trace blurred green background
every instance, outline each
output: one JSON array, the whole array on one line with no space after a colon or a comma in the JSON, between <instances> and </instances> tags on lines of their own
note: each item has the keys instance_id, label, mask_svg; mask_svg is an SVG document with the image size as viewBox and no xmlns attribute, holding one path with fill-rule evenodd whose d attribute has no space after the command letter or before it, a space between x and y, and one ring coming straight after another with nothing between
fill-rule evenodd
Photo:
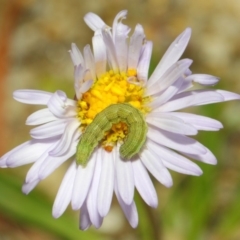
<instances>
[{"instance_id":1,"label":"blurred green background","mask_svg":"<svg viewBox=\"0 0 240 240\"><path fill-rule=\"evenodd\" d=\"M143 25L147 39L152 40L154 45L151 69L154 68L169 45L186 27L192 27L193 33L189 45L183 56L194 60L192 67L193 72L215 75L221 78L218 88L240 93L240 2L236 0L221 1L213 0L186 0L117 0L113 1L101 0L95 1L65 0L0 0L0 96L1 100L0 123L1 133L0 156L29 138L30 128L24 125L26 116L40 108L19 103L12 99L12 92L17 89L39 89L53 92L58 89L65 91L70 98L74 96L73 85L73 68L68 51L72 42L76 43L80 49L91 42L92 31L88 29L83 20L83 16L90 11L97 13L110 25L118 11L125 9L129 10L128 17L124 22L133 28L138 23ZM199 177L187 176L172 172L174 183L173 188L167 189L155 181L159 199L159 205L156 210L149 208L136 193L135 197L139 214L139 225L137 229L131 229L115 198L110 212L99 230L92 228L85 232L78 230L78 213L69 208L61 218L56 221L51 215L51 207L67 165L63 165L53 174L37 186L29 196L22 194L21 187L29 166L12 169L0 169L0 240L45 240L60 239L73 240L78 239L153 240L240 240L240 110L240 102L236 101L189 109L190 111L218 119L223 123L224 129L218 132L202 132L196 138L213 151L218 159L218 165L212 166L199 163L205 173Z\"/></svg>"}]
</instances>

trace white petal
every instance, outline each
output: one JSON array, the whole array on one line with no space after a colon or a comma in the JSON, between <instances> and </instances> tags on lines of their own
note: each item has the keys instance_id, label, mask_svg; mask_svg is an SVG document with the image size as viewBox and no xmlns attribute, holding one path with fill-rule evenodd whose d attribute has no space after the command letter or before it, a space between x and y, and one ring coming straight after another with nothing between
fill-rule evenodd
<instances>
[{"instance_id":1,"label":"white petal","mask_svg":"<svg viewBox=\"0 0 240 240\"><path fill-rule=\"evenodd\" d=\"M64 120L59 120L51 122L45 124L34 128L30 130L30 136L36 139L44 139L49 138L63 134L64 130L67 125L67 120L63 119Z\"/></svg>"},{"instance_id":2,"label":"white petal","mask_svg":"<svg viewBox=\"0 0 240 240\"><path fill-rule=\"evenodd\" d=\"M156 191L150 178L145 168L140 160L135 160L137 161L132 161L132 165L134 174L134 179L135 185L138 191L145 202L150 206L154 208L156 208L158 204L158 199Z\"/></svg>"},{"instance_id":3,"label":"white petal","mask_svg":"<svg viewBox=\"0 0 240 240\"><path fill-rule=\"evenodd\" d=\"M202 170L199 167L199 166L192 162L188 159L182 156L171 150L167 149L167 148L148 140L148 147L158 155L160 156L163 163L166 167L172 170L185 174L193 175L198 176L202 174Z\"/></svg>"},{"instance_id":4,"label":"white petal","mask_svg":"<svg viewBox=\"0 0 240 240\"><path fill-rule=\"evenodd\" d=\"M115 46L113 42L112 38L109 32L110 31L103 30L102 32L103 38L107 51L109 64L112 69L116 72L119 68L116 54Z\"/></svg>"},{"instance_id":5,"label":"white petal","mask_svg":"<svg viewBox=\"0 0 240 240\"><path fill-rule=\"evenodd\" d=\"M131 204L127 205L121 198L117 188L117 184L115 184L115 193L119 203L120 204L123 211L126 217L130 224L133 228L136 228L138 224L138 215L135 203L134 200Z\"/></svg>"},{"instance_id":6,"label":"white petal","mask_svg":"<svg viewBox=\"0 0 240 240\"><path fill-rule=\"evenodd\" d=\"M191 34L191 29L189 28L187 28L184 32L179 35L170 46L164 55L154 71L150 78L149 77L148 86L149 86L155 83L165 72L168 68L178 61L181 56L183 53L189 41Z\"/></svg>"},{"instance_id":7,"label":"white petal","mask_svg":"<svg viewBox=\"0 0 240 240\"><path fill-rule=\"evenodd\" d=\"M80 221L79 219L80 224L79 228L82 230L87 230L91 225L92 224L90 219L89 216L87 208L86 203L84 202L80 212Z\"/></svg>"},{"instance_id":8,"label":"white petal","mask_svg":"<svg viewBox=\"0 0 240 240\"><path fill-rule=\"evenodd\" d=\"M84 20L85 22L88 26L90 28L94 31L97 31L99 29L103 29L101 28L106 27L106 25L102 19L97 15L91 12L87 13L84 17Z\"/></svg>"},{"instance_id":9,"label":"white petal","mask_svg":"<svg viewBox=\"0 0 240 240\"><path fill-rule=\"evenodd\" d=\"M163 115L158 114L158 116L154 116L154 111L151 116L151 112L148 116L147 115L146 122L156 127L170 132L186 135L195 135L197 134L197 130L192 126L190 124L186 124L184 121L177 117L172 116L171 114L163 113L161 114Z\"/></svg>"},{"instance_id":10,"label":"white petal","mask_svg":"<svg viewBox=\"0 0 240 240\"><path fill-rule=\"evenodd\" d=\"M143 50L138 63L137 70L137 75L138 79L142 80L144 83L145 84L147 82L148 78L148 74L150 63L152 52L152 45L153 45L151 41L147 41L143 47Z\"/></svg>"},{"instance_id":11,"label":"white petal","mask_svg":"<svg viewBox=\"0 0 240 240\"><path fill-rule=\"evenodd\" d=\"M48 141L43 141L31 140L25 145L24 145L16 151L11 154L6 161L7 166L10 167L16 167L34 162L46 151L49 147L50 146Z\"/></svg>"},{"instance_id":12,"label":"white petal","mask_svg":"<svg viewBox=\"0 0 240 240\"><path fill-rule=\"evenodd\" d=\"M42 105L46 105L51 97L52 95L52 93L47 92L38 90L34 90L22 89L23 90L18 90L14 91L13 96L14 99L20 102L28 104Z\"/></svg>"},{"instance_id":13,"label":"white petal","mask_svg":"<svg viewBox=\"0 0 240 240\"><path fill-rule=\"evenodd\" d=\"M46 109L42 109L35 112L28 117L26 121L26 125L37 125L42 124L56 120L58 119L50 112L48 108L44 108Z\"/></svg>"},{"instance_id":14,"label":"white petal","mask_svg":"<svg viewBox=\"0 0 240 240\"><path fill-rule=\"evenodd\" d=\"M224 99L222 95L215 91L203 91L205 92L200 92L194 93L190 92L178 94L174 100L172 100L166 103L157 109L157 111L166 112L175 111L184 108L192 106L207 104L224 101Z\"/></svg>"},{"instance_id":15,"label":"white petal","mask_svg":"<svg viewBox=\"0 0 240 240\"><path fill-rule=\"evenodd\" d=\"M167 88L179 79L189 67L192 63L192 60L188 59L183 59L174 64L160 77L158 79L156 82L147 88L146 96L153 95L158 93L166 89Z\"/></svg>"},{"instance_id":16,"label":"white petal","mask_svg":"<svg viewBox=\"0 0 240 240\"><path fill-rule=\"evenodd\" d=\"M37 179L32 182L26 183L24 183L24 185L22 187L22 192L27 195L27 194L33 190L40 181L41 180Z\"/></svg>"},{"instance_id":17,"label":"white petal","mask_svg":"<svg viewBox=\"0 0 240 240\"><path fill-rule=\"evenodd\" d=\"M62 181L56 197L54 203L52 211L52 215L56 218L60 217L66 209L69 204L71 200L72 193L74 181L76 173L77 166L75 161L73 161L73 162L68 169Z\"/></svg>"},{"instance_id":18,"label":"white petal","mask_svg":"<svg viewBox=\"0 0 240 240\"><path fill-rule=\"evenodd\" d=\"M194 139L187 137L183 135L167 132L163 130L157 130L149 126L148 130L147 137L154 141L155 142L160 144L178 151L184 152L192 154L205 154L206 152L206 148L201 144Z\"/></svg>"},{"instance_id":19,"label":"white petal","mask_svg":"<svg viewBox=\"0 0 240 240\"><path fill-rule=\"evenodd\" d=\"M70 147L74 140L74 139L78 139L80 135L81 134L79 129L78 128L80 124L78 120L77 119L73 119L75 120L70 121L65 128L63 135L62 135L60 140L54 149L50 152L49 153L50 156L60 156L66 152Z\"/></svg>"},{"instance_id":20,"label":"white petal","mask_svg":"<svg viewBox=\"0 0 240 240\"><path fill-rule=\"evenodd\" d=\"M76 210L80 209L86 198L89 191L90 186L92 181L96 162L96 152L95 150L86 166L86 167L79 165L77 171L74 183L72 198L72 207L75 211Z\"/></svg>"},{"instance_id":21,"label":"white petal","mask_svg":"<svg viewBox=\"0 0 240 240\"><path fill-rule=\"evenodd\" d=\"M143 45L143 41L145 37L143 27L139 24L137 24L135 28L134 32L131 38L130 39L128 55L128 69L137 69L137 64L138 64L141 51L142 45Z\"/></svg>"},{"instance_id":22,"label":"white petal","mask_svg":"<svg viewBox=\"0 0 240 240\"><path fill-rule=\"evenodd\" d=\"M132 167L132 163L130 160L128 161L123 160L120 158L119 151L117 151L116 161L115 163L115 167L116 181L119 193L123 201L128 205L133 201L134 191L134 179Z\"/></svg>"},{"instance_id":23,"label":"white petal","mask_svg":"<svg viewBox=\"0 0 240 240\"><path fill-rule=\"evenodd\" d=\"M114 182L114 156L115 158L114 148L112 153L109 153L104 150L100 149L98 149L102 152L101 163L102 161L101 175L99 185L98 195L97 199L97 203L99 214L103 217L105 217L109 211L111 205L113 192Z\"/></svg>"},{"instance_id":24,"label":"white petal","mask_svg":"<svg viewBox=\"0 0 240 240\"><path fill-rule=\"evenodd\" d=\"M93 49L95 61L96 73L98 78L104 73L106 72L106 61L107 57L106 53L106 49L105 45L103 41L102 35L98 34L100 35L95 35L92 39Z\"/></svg>"},{"instance_id":25,"label":"white petal","mask_svg":"<svg viewBox=\"0 0 240 240\"><path fill-rule=\"evenodd\" d=\"M182 119L184 122L190 124L199 130L212 131L217 131L223 127L222 123L214 119L207 117L189 113L177 112L171 112L173 113L169 113L172 115Z\"/></svg>"},{"instance_id":26,"label":"white petal","mask_svg":"<svg viewBox=\"0 0 240 240\"><path fill-rule=\"evenodd\" d=\"M219 80L220 79L216 77L211 75L205 74L193 74L188 76L187 75L186 80L190 80L201 84L204 85L215 85Z\"/></svg>"},{"instance_id":27,"label":"white petal","mask_svg":"<svg viewBox=\"0 0 240 240\"><path fill-rule=\"evenodd\" d=\"M75 43L72 43L71 47L73 48L69 51L73 64L74 64L74 66L82 65L84 68L85 64L84 66L84 60L82 55L80 51L76 45Z\"/></svg>"},{"instance_id":28,"label":"white petal","mask_svg":"<svg viewBox=\"0 0 240 240\"><path fill-rule=\"evenodd\" d=\"M172 180L171 176L169 172L165 166L163 164L160 157L158 157L154 152L147 150L149 149L144 149L139 155L141 159L142 162L145 166L157 180L165 186L167 187L171 187L173 183Z\"/></svg>"}]
</instances>

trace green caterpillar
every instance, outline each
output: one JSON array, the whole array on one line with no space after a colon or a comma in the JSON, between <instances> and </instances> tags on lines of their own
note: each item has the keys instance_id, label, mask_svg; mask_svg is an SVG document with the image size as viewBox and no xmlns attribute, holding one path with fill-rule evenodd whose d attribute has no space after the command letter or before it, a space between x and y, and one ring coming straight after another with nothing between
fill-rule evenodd
<instances>
[{"instance_id":1,"label":"green caterpillar","mask_svg":"<svg viewBox=\"0 0 240 240\"><path fill-rule=\"evenodd\" d=\"M81 136L77 148L76 157L76 161L79 165L86 166L93 151L98 144L100 140L102 140L105 132L111 129L112 125L117 123L122 122L126 123L128 127L128 134L120 148L120 156L124 159L129 159L139 152L145 142L146 138L147 130L147 125L145 121L142 113L138 109L127 103L120 103L118 104L112 104L96 115L91 124L87 126L84 132Z\"/></svg>"}]
</instances>

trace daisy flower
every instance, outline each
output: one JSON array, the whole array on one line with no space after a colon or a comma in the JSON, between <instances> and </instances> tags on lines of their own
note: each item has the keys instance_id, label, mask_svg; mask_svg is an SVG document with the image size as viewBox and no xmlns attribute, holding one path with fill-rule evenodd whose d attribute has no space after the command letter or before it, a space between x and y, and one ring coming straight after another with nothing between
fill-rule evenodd
<instances>
[{"instance_id":1,"label":"daisy flower","mask_svg":"<svg viewBox=\"0 0 240 240\"><path fill-rule=\"evenodd\" d=\"M134 199L134 192L135 188L149 206L156 208L158 204L157 194L150 178L149 173L165 186L170 188L173 184L169 169L180 173L198 176L203 174L198 165L189 160L189 158L211 164L216 164L217 160L209 149L191 137L197 134L199 130L208 131L217 131L223 127L219 121L203 116L178 111L188 107L240 99L240 95L222 90L206 89L206 86L212 86L218 82L219 78L205 74L192 74L190 67L193 61L189 59L179 60L189 41L191 33L190 27L181 33L170 46L149 78L148 73L152 50L152 42L146 39L142 25L138 24L129 38L130 28L122 23L128 12L124 10L118 13L113 22L112 27L107 26L101 18L93 13L86 14L84 18L85 22L94 32L92 40L92 49L88 44L83 50L83 55L73 43L70 53L74 66L74 77L75 99L69 99L64 92L59 90L53 93L36 90L18 90L13 93L13 98L22 103L38 105L46 105L46 108L37 111L29 116L26 121L26 125L39 125L30 131L31 139L5 154L0 161L0 166L12 168L31 163L33 164L27 174L22 190L26 195L42 180L49 176L53 171L70 158L74 157L62 181L53 206L53 215L56 219L61 216L70 203L74 210L80 210L80 229L85 230L92 225L99 229L110 208L114 192L122 209L131 226L136 227L138 223L138 216ZM122 151L133 151L127 158L123 157ZM205 87L196 91L196 83Z\"/></svg>"}]
</instances>

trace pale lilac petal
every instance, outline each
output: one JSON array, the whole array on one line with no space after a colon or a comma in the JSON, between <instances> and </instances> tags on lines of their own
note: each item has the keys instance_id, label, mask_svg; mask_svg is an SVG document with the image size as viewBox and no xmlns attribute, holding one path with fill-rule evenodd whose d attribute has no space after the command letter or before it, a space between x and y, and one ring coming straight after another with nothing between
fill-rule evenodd
<instances>
[{"instance_id":1,"label":"pale lilac petal","mask_svg":"<svg viewBox=\"0 0 240 240\"><path fill-rule=\"evenodd\" d=\"M115 39L117 34L118 28L121 23L118 22L120 22L124 19L126 19L127 13L129 11L125 10L123 10L119 12L114 19L113 24L112 31L113 35L113 39L115 43ZM128 28L127 25L126 28Z\"/></svg>"},{"instance_id":2,"label":"pale lilac petal","mask_svg":"<svg viewBox=\"0 0 240 240\"><path fill-rule=\"evenodd\" d=\"M112 29L113 35L113 40L115 44L116 53L120 72L126 72L127 70L128 49L128 45L127 38L128 40L128 35L131 29L126 25L122 24L122 19L125 19L127 14L127 10L124 10L117 14L117 15L114 20L113 25L113 31Z\"/></svg>"},{"instance_id":3,"label":"pale lilac petal","mask_svg":"<svg viewBox=\"0 0 240 240\"><path fill-rule=\"evenodd\" d=\"M6 161L7 166L13 168L11 167L16 167L34 162L49 148L50 144L48 141L42 141L32 140L28 142L16 151L11 154Z\"/></svg>"},{"instance_id":4,"label":"pale lilac petal","mask_svg":"<svg viewBox=\"0 0 240 240\"><path fill-rule=\"evenodd\" d=\"M85 93L86 92L90 89L94 82L93 80L89 80L85 82L83 82L83 83L80 88L81 89L79 89L81 93Z\"/></svg>"},{"instance_id":5,"label":"pale lilac petal","mask_svg":"<svg viewBox=\"0 0 240 240\"><path fill-rule=\"evenodd\" d=\"M40 179L37 179L33 181L28 183L24 183L22 187L22 192L27 195L28 194L33 190L40 181Z\"/></svg>"},{"instance_id":6,"label":"pale lilac petal","mask_svg":"<svg viewBox=\"0 0 240 240\"><path fill-rule=\"evenodd\" d=\"M76 176L74 182L72 197L72 203L71 201L72 207L75 211L76 210L80 209L86 198L90 188L93 177L96 161L96 152L95 150L85 168L81 165L78 166Z\"/></svg>"},{"instance_id":7,"label":"pale lilac petal","mask_svg":"<svg viewBox=\"0 0 240 240\"><path fill-rule=\"evenodd\" d=\"M62 91L58 90L60 91L56 91L49 100L48 104L47 104L49 109L56 117L61 118L71 117L76 116L76 101L71 100L67 98L66 94ZM74 104L75 106L71 105Z\"/></svg>"},{"instance_id":8,"label":"pale lilac petal","mask_svg":"<svg viewBox=\"0 0 240 240\"><path fill-rule=\"evenodd\" d=\"M188 80L193 81L200 84L205 85L215 85L219 80L220 79L216 77L211 75L205 74L193 74L188 76L187 75L186 80Z\"/></svg>"},{"instance_id":9,"label":"pale lilac petal","mask_svg":"<svg viewBox=\"0 0 240 240\"><path fill-rule=\"evenodd\" d=\"M149 127L148 130L147 137L155 142L175 150L192 154L205 154L206 152L207 151L205 147L194 139L188 137L183 135L171 133L163 130L157 130L152 127Z\"/></svg>"},{"instance_id":10,"label":"pale lilac petal","mask_svg":"<svg viewBox=\"0 0 240 240\"><path fill-rule=\"evenodd\" d=\"M206 148L207 152L204 154L199 155L195 154L194 156L194 154L190 154L184 153L183 154L190 158L195 159L193 160L198 160L205 163L213 165L216 165L217 164L217 160L216 158L210 150Z\"/></svg>"},{"instance_id":11,"label":"pale lilac petal","mask_svg":"<svg viewBox=\"0 0 240 240\"><path fill-rule=\"evenodd\" d=\"M51 151L56 145L59 139L54 139L50 145L49 143L49 148L44 151L46 152L42 152L42 154L31 167L28 172L26 178L25 182L28 183L33 181L37 179L38 179L38 174L41 167L44 161L46 161L49 155L48 156L49 151Z\"/></svg>"},{"instance_id":12,"label":"pale lilac petal","mask_svg":"<svg viewBox=\"0 0 240 240\"><path fill-rule=\"evenodd\" d=\"M130 161L122 160L120 157L119 150L119 146L117 149L117 154L115 164L115 168L116 182L118 189L120 195L123 201L128 205L133 201L134 191L134 179L132 167L132 162Z\"/></svg>"},{"instance_id":13,"label":"pale lilac petal","mask_svg":"<svg viewBox=\"0 0 240 240\"><path fill-rule=\"evenodd\" d=\"M196 106L213 103L219 102L223 102L232 100L236 100L240 99L240 95L236 93L231 92L217 89L218 90L205 89L207 90L196 90L184 92L181 93L176 95L173 99L174 100L181 98L197 95L203 95L205 94L206 96L211 98L211 95L218 94L223 98L221 100L220 97L217 101L215 98L215 100L207 102L203 102L195 103Z\"/></svg>"},{"instance_id":14,"label":"pale lilac petal","mask_svg":"<svg viewBox=\"0 0 240 240\"><path fill-rule=\"evenodd\" d=\"M56 218L60 217L64 212L69 204L70 203L72 194L75 177L77 168L76 162L74 160L68 169L62 181L56 197L54 203L53 207L52 212L53 217Z\"/></svg>"},{"instance_id":15,"label":"pale lilac petal","mask_svg":"<svg viewBox=\"0 0 240 240\"><path fill-rule=\"evenodd\" d=\"M28 117L26 121L26 125L38 125L53 121L57 120L57 118L50 112L48 108L44 108L46 109L42 109L35 112Z\"/></svg>"},{"instance_id":16,"label":"pale lilac petal","mask_svg":"<svg viewBox=\"0 0 240 240\"><path fill-rule=\"evenodd\" d=\"M134 179L135 185L139 193L145 202L150 206L154 208L156 208L158 204L158 199L157 194L152 182L146 169L140 160L135 160L137 161L132 161L132 165L134 174Z\"/></svg>"},{"instance_id":17,"label":"pale lilac petal","mask_svg":"<svg viewBox=\"0 0 240 240\"><path fill-rule=\"evenodd\" d=\"M48 176L57 168L63 163L75 154L76 150L76 143L74 143L71 147L66 153L66 154L59 157L50 157L52 156L47 157L45 161L42 164L40 168L38 173L38 177L42 180L46 178Z\"/></svg>"},{"instance_id":18,"label":"pale lilac petal","mask_svg":"<svg viewBox=\"0 0 240 240\"><path fill-rule=\"evenodd\" d=\"M136 206L134 201L130 204L128 205L122 200L118 190L117 188L117 184L115 184L115 193L119 203L129 223L133 228L136 228L138 224L138 215Z\"/></svg>"},{"instance_id":19,"label":"pale lilac petal","mask_svg":"<svg viewBox=\"0 0 240 240\"><path fill-rule=\"evenodd\" d=\"M170 132L186 135L196 135L197 133L197 129L192 126L188 124L187 124L180 118L173 116L170 114L166 113L158 114L158 116L154 115L154 113L147 115L146 122L156 127Z\"/></svg>"},{"instance_id":20,"label":"pale lilac petal","mask_svg":"<svg viewBox=\"0 0 240 240\"><path fill-rule=\"evenodd\" d=\"M77 103L78 102L72 99L68 99L67 97L65 106L69 108L70 107L74 107L74 111L76 111ZM76 116L76 112L75 115L71 115L71 117L74 116ZM69 114L68 117L70 117Z\"/></svg>"},{"instance_id":21,"label":"pale lilac petal","mask_svg":"<svg viewBox=\"0 0 240 240\"><path fill-rule=\"evenodd\" d=\"M47 159L48 155L48 151L45 151L37 160L31 167L28 172L25 180L25 183L30 183L38 179L40 180L38 176L39 169L40 169L44 161Z\"/></svg>"},{"instance_id":22,"label":"pale lilac petal","mask_svg":"<svg viewBox=\"0 0 240 240\"><path fill-rule=\"evenodd\" d=\"M91 80L88 80L79 85L80 86L75 85L75 91L77 99L80 100L82 97L83 93L87 92L91 87L93 85L94 81L90 79ZM75 116L76 114L76 108L75 110Z\"/></svg>"},{"instance_id":23,"label":"pale lilac petal","mask_svg":"<svg viewBox=\"0 0 240 240\"><path fill-rule=\"evenodd\" d=\"M182 84L179 88L178 93L185 92L193 87L194 85L191 81L185 80L187 79L182 77L181 80L182 80Z\"/></svg>"},{"instance_id":24,"label":"pale lilac petal","mask_svg":"<svg viewBox=\"0 0 240 240\"><path fill-rule=\"evenodd\" d=\"M73 44L72 42L71 48L72 48L69 52L73 63L75 67L76 66L81 65L84 67L85 67L84 60L82 55L80 51L74 42Z\"/></svg>"},{"instance_id":25,"label":"pale lilac petal","mask_svg":"<svg viewBox=\"0 0 240 240\"><path fill-rule=\"evenodd\" d=\"M127 43L128 35L130 29L124 25L120 23L119 23L116 30L115 37L115 46L117 58L119 66L119 70L125 72L127 71L127 66L128 48L128 41Z\"/></svg>"},{"instance_id":26,"label":"pale lilac petal","mask_svg":"<svg viewBox=\"0 0 240 240\"><path fill-rule=\"evenodd\" d=\"M32 138L39 139L44 139L53 137L58 136L62 134L63 134L64 130L67 125L68 121L64 119L63 120L59 120L51 122L45 124L34 128L30 130L30 134Z\"/></svg>"},{"instance_id":27,"label":"pale lilac petal","mask_svg":"<svg viewBox=\"0 0 240 240\"><path fill-rule=\"evenodd\" d=\"M142 45L143 45L143 41L145 37L143 27L139 24L137 24L135 28L134 32L130 39L128 55L128 69L137 69L137 67L141 51Z\"/></svg>"},{"instance_id":28,"label":"pale lilac petal","mask_svg":"<svg viewBox=\"0 0 240 240\"><path fill-rule=\"evenodd\" d=\"M31 141L26 141L28 142L25 142L22 144L14 148L5 154L0 158L0 167L5 168L7 167L7 163L6 162L9 157L9 156L18 151L21 149L25 149L25 147L29 145Z\"/></svg>"},{"instance_id":29,"label":"pale lilac petal","mask_svg":"<svg viewBox=\"0 0 240 240\"><path fill-rule=\"evenodd\" d=\"M199 105L214 103L219 102L225 101L224 100L223 96L219 93L215 91L205 91L203 92L195 93L195 94L191 92L183 93L176 95L176 98L166 103L157 109L157 111L166 112L168 112L173 111L192 106Z\"/></svg>"},{"instance_id":30,"label":"pale lilac petal","mask_svg":"<svg viewBox=\"0 0 240 240\"><path fill-rule=\"evenodd\" d=\"M66 152L70 147L74 140L74 139L78 139L81 133L79 129L78 129L80 124L78 120L77 119L73 119L75 120L70 121L65 128L64 132L62 135L60 140L54 149L50 152L49 153L50 156L61 156L61 155L66 153Z\"/></svg>"},{"instance_id":31,"label":"pale lilac petal","mask_svg":"<svg viewBox=\"0 0 240 240\"><path fill-rule=\"evenodd\" d=\"M74 80L75 86L80 87L83 81L86 70L85 69L80 63L78 66L77 64L74 68Z\"/></svg>"},{"instance_id":32,"label":"pale lilac petal","mask_svg":"<svg viewBox=\"0 0 240 240\"><path fill-rule=\"evenodd\" d=\"M93 50L94 54L95 62L96 73L98 78L104 73L106 72L106 64L107 60L106 49L102 36L103 35L97 34L99 35L95 35L92 40L93 46Z\"/></svg>"},{"instance_id":33,"label":"pale lilac petal","mask_svg":"<svg viewBox=\"0 0 240 240\"><path fill-rule=\"evenodd\" d=\"M189 69L188 68L184 74L185 77L187 77L192 74L192 71Z\"/></svg>"},{"instance_id":34,"label":"pale lilac petal","mask_svg":"<svg viewBox=\"0 0 240 240\"><path fill-rule=\"evenodd\" d=\"M165 103L170 99L177 93L179 92L179 90L183 84L182 78L179 78L179 79L165 90L164 91L159 93L156 95L155 96L152 101L148 104L151 109L155 109L158 108Z\"/></svg>"},{"instance_id":35,"label":"pale lilac petal","mask_svg":"<svg viewBox=\"0 0 240 240\"><path fill-rule=\"evenodd\" d=\"M96 152L97 157L96 162L93 178L90 189L88 194L87 201L87 206L90 219L93 225L97 228L98 228L102 225L103 219L100 215L97 208L97 200L98 188L100 179L101 171L101 160L98 158L101 158L101 152Z\"/></svg>"},{"instance_id":36,"label":"pale lilac petal","mask_svg":"<svg viewBox=\"0 0 240 240\"><path fill-rule=\"evenodd\" d=\"M0 160L0 167L3 168L7 168L6 161L7 160L1 159Z\"/></svg>"},{"instance_id":37,"label":"pale lilac petal","mask_svg":"<svg viewBox=\"0 0 240 240\"><path fill-rule=\"evenodd\" d=\"M109 31L103 30L102 33L104 42L106 46L108 57L109 64L112 70L116 72L119 68L117 58L114 42L113 44L113 41Z\"/></svg>"},{"instance_id":38,"label":"pale lilac petal","mask_svg":"<svg viewBox=\"0 0 240 240\"><path fill-rule=\"evenodd\" d=\"M173 113L169 113L173 116L175 116L182 119L185 123L190 124L196 128L198 130L213 131L217 131L223 127L222 123L214 119L207 117L189 113L177 112L171 112ZM155 114L160 114L158 113L152 113Z\"/></svg>"},{"instance_id":39,"label":"pale lilac petal","mask_svg":"<svg viewBox=\"0 0 240 240\"><path fill-rule=\"evenodd\" d=\"M23 103L37 105L47 105L47 104L49 100L53 94L48 92L37 90L21 89L23 90L17 90L13 92L13 98L18 101Z\"/></svg>"},{"instance_id":40,"label":"pale lilac petal","mask_svg":"<svg viewBox=\"0 0 240 240\"><path fill-rule=\"evenodd\" d=\"M94 57L91 50L90 45L86 45L84 48L84 58L87 70L88 68L90 73L87 77L85 75L85 79L96 79L95 62Z\"/></svg>"},{"instance_id":41,"label":"pale lilac petal","mask_svg":"<svg viewBox=\"0 0 240 240\"><path fill-rule=\"evenodd\" d=\"M166 167L177 172L179 172L185 174L193 175L198 176L202 174L202 170L199 167L199 166L192 162L188 159L167 148L155 143L152 141L148 140L148 145L150 149L160 156L162 161L165 166Z\"/></svg>"},{"instance_id":42,"label":"pale lilac petal","mask_svg":"<svg viewBox=\"0 0 240 240\"><path fill-rule=\"evenodd\" d=\"M161 157L157 156L154 152L147 150L149 149L144 149L139 155L142 162L152 175L161 183L165 186L167 187L171 187L173 183L172 180L172 178L169 172L165 166L163 164L161 160Z\"/></svg>"},{"instance_id":43,"label":"pale lilac petal","mask_svg":"<svg viewBox=\"0 0 240 240\"><path fill-rule=\"evenodd\" d=\"M85 22L88 26L90 28L94 31L97 31L99 29L103 29L101 28L107 27L107 26L101 18L97 15L91 12L87 13L84 17L84 20Z\"/></svg>"},{"instance_id":44,"label":"pale lilac petal","mask_svg":"<svg viewBox=\"0 0 240 240\"><path fill-rule=\"evenodd\" d=\"M99 213L102 217L105 217L109 211L111 205L113 192L114 182L114 161L115 155L114 151L110 153L106 152L105 150L99 149L102 153L102 157L101 162L102 162L101 175L99 185L97 201L97 205Z\"/></svg>"},{"instance_id":45,"label":"pale lilac petal","mask_svg":"<svg viewBox=\"0 0 240 240\"><path fill-rule=\"evenodd\" d=\"M146 95L147 96L156 94L164 90L170 86L180 78L189 67L192 63L192 60L188 59L183 59L174 64L153 84L149 87L147 88Z\"/></svg>"},{"instance_id":46,"label":"pale lilac petal","mask_svg":"<svg viewBox=\"0 0 240 240\"><path fill-rule=\"evenodd\" d=\"M88 229L92 224L89 216L86 204L86 202L84 202L80 211L80 218L79 220L80 224L79 228L84 231Z\"/></svg>"},{"instance_id":47,"label":"pale lilac petal","mask_svg":"<svg viewBox=\"0 0 240 240\"><path fill-rule=\"evenodd\" d=\"M152 47L153 45L151 41L147 41L143 47L142 53L139 60L137 68L137 76L139 80L144 82L144 86L146 84L148 77L148 75L150 63L152 52Z\"/></svg>"},{"instance_id":48,"label":"pale lilac petal","mask_svg":"<svg viewBox=\"0 0 240 240\"><path fill-rule=\"evenodd\" d=\"M224 101L237 100L239 100L240 99L240 95L235 93L223 90L217 90L215 91L219 93L224 97Z\"/></svg>"},{"instance_id":49,"label":"pale lilac petal","mask_svg":"<svg viewBox=\"0 0 240 240\"><path fill-rule=\"evenodd\" d=\"M179 35L170 46L155 69L148 82L148 86L149 86L155 83L165 72L168 68L178 61L181 56L183 53L189 41L191 34L191 29L189 28L187 28L184 32Z\"/></svg>"}]
</instances>

